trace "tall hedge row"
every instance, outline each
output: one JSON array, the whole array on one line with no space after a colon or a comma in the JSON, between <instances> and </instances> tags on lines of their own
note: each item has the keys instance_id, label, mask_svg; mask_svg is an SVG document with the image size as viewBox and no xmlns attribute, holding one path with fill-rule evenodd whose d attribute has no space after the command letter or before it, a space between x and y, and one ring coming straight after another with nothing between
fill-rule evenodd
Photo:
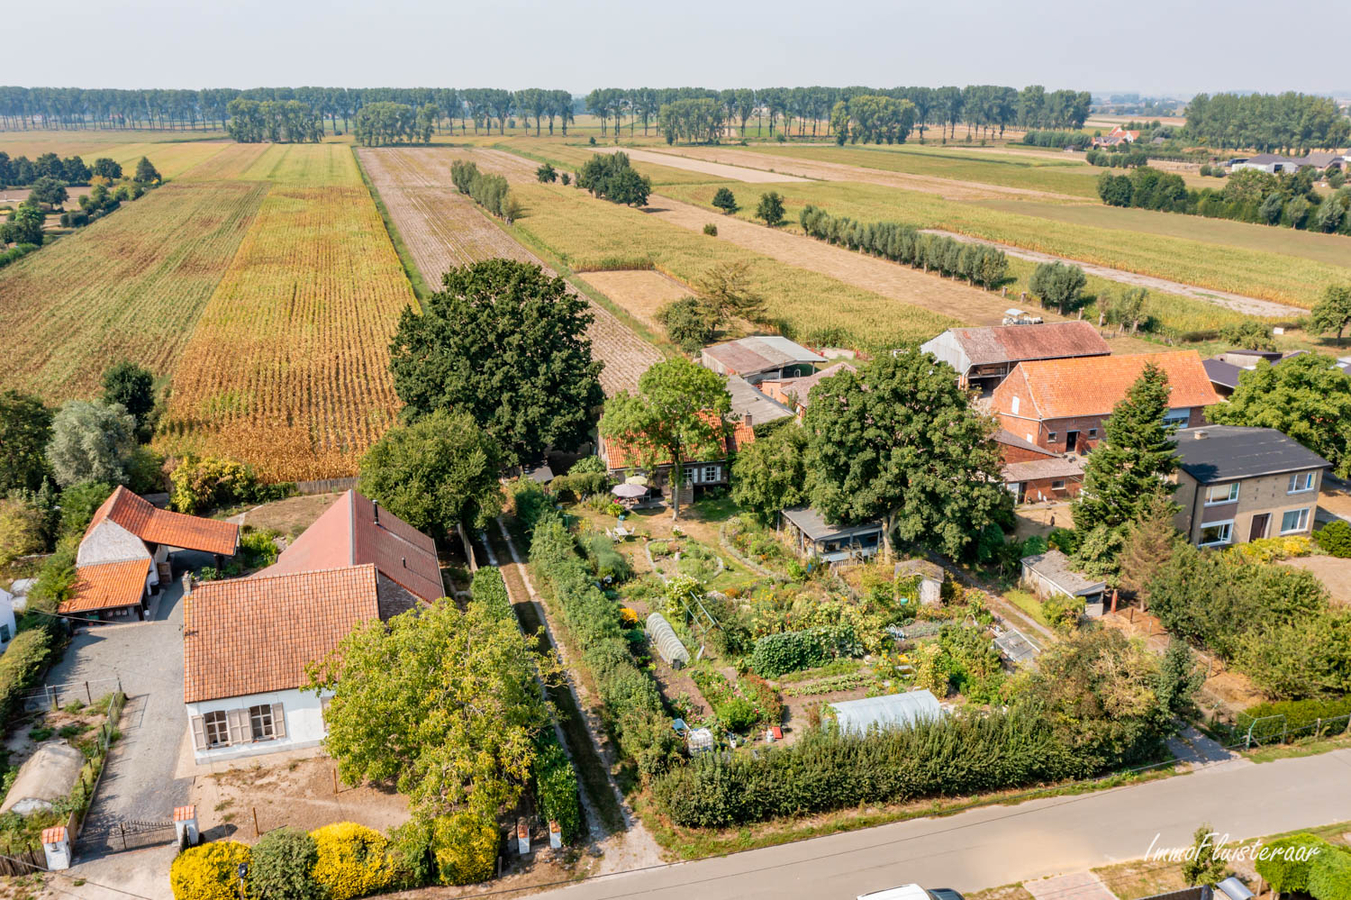
<instances>
[{"instance_id":1,"label":"tall hedge row","mask_svg":"<svg viewBox=\"0 0 1351 900\"><path fill-rule=\"evenodd\" d=\"M578 554L574 538L556 516L544 516L534 528L530 557L538 575L550 585L562 610L562 619L581 652L581 662L591 673L604 708L606 724L615 737L623 755L634 762L645 777L665 770L678 753L678 745L655 682L637 666L622 631L618 604L607 598L592 580L591 572Z\"/></svg>"},{"instance_id":2,"label":"tall hedge row","mask_svg":"<svg viewBox=\"0 0 1351 900\"><path fill-rule=\"evenodd\" d=\"M973 794L1088 775L1085 764L1058 739L1047 717L1016 710L982 717L958 718L862 735L841 734L830 730L809 730L797 744L764 749L757 755L703 756L654 780L653 792L657 802L676 824L692 827L724 827L784 816L806 815L865 804L897 802L932 796Z\"/></svg>"},{"instance_id":3,"label":"tall hedge row","mask_svg":"<svg viewBox=\"0 0 1351 900\"><path fill-rule=\"evenodd\" d=\"M1253 706L1239 714L1236 725L1240 735L1246 736L1251 728L1253 738L1264 743L1277 738L1284 734L1294 737L1311 735L1318 728L1323 735L1341 734L1347 730L1351 715L1351 696L1336 700L1321 700L1317 699L1264 703Z\"/></svg>"},{"instance_id":4,"label":"tall hedge row","mask_svg":"<svg viewBox=\"0 0 1351 900\"><path fill-rule=\"evenodd\" d=\"M913 226L890 222L864 223L845 217L834 217L821 208L809 204L800 212L800 225L810 237L926 270L935 270L945 275L964 278L971 284L980 284L988 290L997 286L1006 278L1008 266L1006 255L996 247L923 232Z\"/></svg>"}]
</instances>

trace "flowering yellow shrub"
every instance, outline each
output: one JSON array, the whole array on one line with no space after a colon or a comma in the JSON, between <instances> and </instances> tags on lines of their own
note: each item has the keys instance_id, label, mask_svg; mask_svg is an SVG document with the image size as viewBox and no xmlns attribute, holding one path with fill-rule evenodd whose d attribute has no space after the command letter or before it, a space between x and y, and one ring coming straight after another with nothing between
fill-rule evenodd
<instances>
[{"instance_id":1,"label":"flowering yellow shrub","mask_svg":"<svg viewBox=\"0 0 1351 900\"><path fill-rule=\"evenodd\" d=\"M186 850L177 857L172 864L170 874L171 887L175 900L240 900L239 864L249 864L252 852L247 845L233 841L216 841Z\"/></svg>"},{"instance_id":2,"label":"flowering yellow shrub","mask_svg":"<svg viewBox=\"0 0 1351 900\"><path fill-rule=\"evenodd\" d=\"M1303 534L1285 537L1277 536L1235 545L1225 551L1228 555L1252 562L1272 562L1287 558L1306 556L1312 552L1312 540Z\"/></svg>"},{"instance_id":3,"label":"flowering yellow shrub","mask_svg":"<svg viewBox=\"0 0 1351 900\"><path fill-rule=\"evenodd\" d=\"M493 876L498 852L499 833L495 820L490 816L480 816L468 810L451 816L439 818L435 821L433 849L442 883L462 885L482 882Z\"/></svg>"},{"instance_id":4,"label":"flowering yellow shrub","mask_svg":"<svg viewBox=\"0 0 1351 900\"><path fill-rule=\"evenodd\" d=\"M393 886L396 875L394 865L389 853L389 840L377 831L355 823L344 822L327 825L310 833L318 847L318 859L313 872L314 879L327 890L330 900L349 900L387 891Z\"/></svg>"}]
</instances>

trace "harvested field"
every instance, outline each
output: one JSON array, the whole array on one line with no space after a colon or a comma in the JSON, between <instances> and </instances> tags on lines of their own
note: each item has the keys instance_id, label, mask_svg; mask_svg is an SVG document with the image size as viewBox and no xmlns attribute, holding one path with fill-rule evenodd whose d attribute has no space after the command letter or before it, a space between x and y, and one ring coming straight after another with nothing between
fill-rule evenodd
<instances>
[{"instance_id":1,"label":"harvested field","mask_svg":"<svg viewBox=\"0 0 1351 900\"><path fill-rule=\"evenodd\" d=\"M507 140L496 145L500 149L519 154L541 162L546 161L565 171L577 171L596 153L604 149L569 145L554 141L517 138ZM650 178L654 185L702 183L725 180L701 171L640 159L630 154L634 167L639 173ZM667 163L673 162L656 153L653 157ZM741 180L741 171L731 180Z\"/></svg>"},{"instance_id":2,"label":"harvested field","mask_svg":"<svg viewBox=\"0 0 1351 900\"><path fill-rule=\"evenodd\" d=\"M358 150L363 165L428 285L435 289L446 269L497 256L532 262L553 271L485 216L470 199L458 193L449 180L450 164L456 159L472 159L487 171L517 174L507 176L519 180L523 168L529 172L528 183L535 182L532 163L502 151L431 148L409 149ZM606 363L600 379L607 395L635 387L643 371L662 358L661 353L605 308L591 304L595 319L589 331L595 356Z\"/></svg>"},{"instance_id":3,"label":"harvested field","mask_svg":"<svg viewBox=\"0 0 1351 900\"><path fill-rule=\"evenodd\" d=\"M782 173L770 172L744 166L727 164L689 157L675 157L671 154L629 147L610 147L600 152L612 153L621 151L627 153L632 161L677 167L717 178L749 183L801 182L807 178Z\"/></svg>"},{"instance_id":4,"label":"harvested field","mask_svg":"<svg viewBox=\"0 0 1351 900\"><path fill-rule=\"evenodd\" d=\"M6 352L0 356L0 386L36 392L52 403L95 393L104 367L119 359L132 359L160 376L173 372L201 312L250 227L269 186L242 182L215 181L163 186L113 214L0 271L0 333L6 334Z\"/></svg>"},{"instance_id":5,"label":"harvested field","mask_svg":"<svg viewBox=\"0 0 1351 900\"><path fill-rule=\"evenodd\" d=\"M183 173L178 180L191 181L228 179L240 179L247 170L262 156L274 146L262 143L252 144L231 143L217 153Z\"/></svg>"},{"instance_id":6,"label":"harvested field","mask_svg":"<svg viewBox=\"0 0 1351 900\"><path fill-rule=\"evenodd\" d=\"M45 152L56 152L60 157L80 156L88 166L101 157L112 158L123 166L126 175L131 175L135 165L143 155L148 157L164 179L172 179L234 144L226 141L182 140L156 141L139 132L106 132L97 134L104 139L85 137L79 132L0 133L0 150L14 157L24 155L33 159ZM51 135L46 140L40 134Z\"/></svg>"},{"instance_id":7,"label":"harvested field","mask_svg":"<svg viewBox=\"0 0 1351 900\"><path fill-rule=\"evenodd\" d=\"M320 144L287 146L267 172L275 181L239 251L201 315L178 373L159 443L167 451L191 451L231 457L254 465L263 477L277 481L354 475L359 456L392 424L399 405L388 370L388 344L402 309L416 301L380 218L346 146Z\"/></svg>"},{"instance_id":8,"label":"harvested field","mask_svg":"<svg viewBox=\"0 0 1351 900\"><path fill-rule=\"evenodd\" d=\"M662 326L656 319L656 315L666 304L691 294L692 290L672 278L654 270L614 270L579 273L579 277L592 286L656 333L662 333Z\"/></svg>"}]
</instances>

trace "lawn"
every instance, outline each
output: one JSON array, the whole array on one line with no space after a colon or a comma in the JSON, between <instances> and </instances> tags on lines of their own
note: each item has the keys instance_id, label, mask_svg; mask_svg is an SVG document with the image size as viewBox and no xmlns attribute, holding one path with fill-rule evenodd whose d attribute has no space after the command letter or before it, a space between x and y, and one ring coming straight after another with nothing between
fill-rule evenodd
<instances>
[{"instance_id":1,"label":"lawn","mask_svg":"<svg viewBox=\"0 0 1351 900\"><path fill-rule=\"evenodd\" d=\"M1014 589L1004 592L1003 598L1012 603L1030 616L1038 623L1048 628L1052 627L1044 614L1041 601L1030 593L1020 589Z\"/></svg>"}]
</instances>

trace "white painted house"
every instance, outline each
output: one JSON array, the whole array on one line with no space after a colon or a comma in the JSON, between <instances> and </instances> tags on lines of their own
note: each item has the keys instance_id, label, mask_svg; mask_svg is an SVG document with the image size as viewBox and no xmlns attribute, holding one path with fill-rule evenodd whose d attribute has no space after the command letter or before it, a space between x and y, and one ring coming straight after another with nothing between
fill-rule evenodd
<instances>
[{"instance_id":1,"label":"white painted house","mask_svg":"<svg viewBox=\"0 0 1351 900\"><path fill-rule=\"evenodd\" d=\"M0 654L7 650L16 633L16 619L14 609L14 596L4 589L0 589Z\"/></svg>"}]
</instances>

